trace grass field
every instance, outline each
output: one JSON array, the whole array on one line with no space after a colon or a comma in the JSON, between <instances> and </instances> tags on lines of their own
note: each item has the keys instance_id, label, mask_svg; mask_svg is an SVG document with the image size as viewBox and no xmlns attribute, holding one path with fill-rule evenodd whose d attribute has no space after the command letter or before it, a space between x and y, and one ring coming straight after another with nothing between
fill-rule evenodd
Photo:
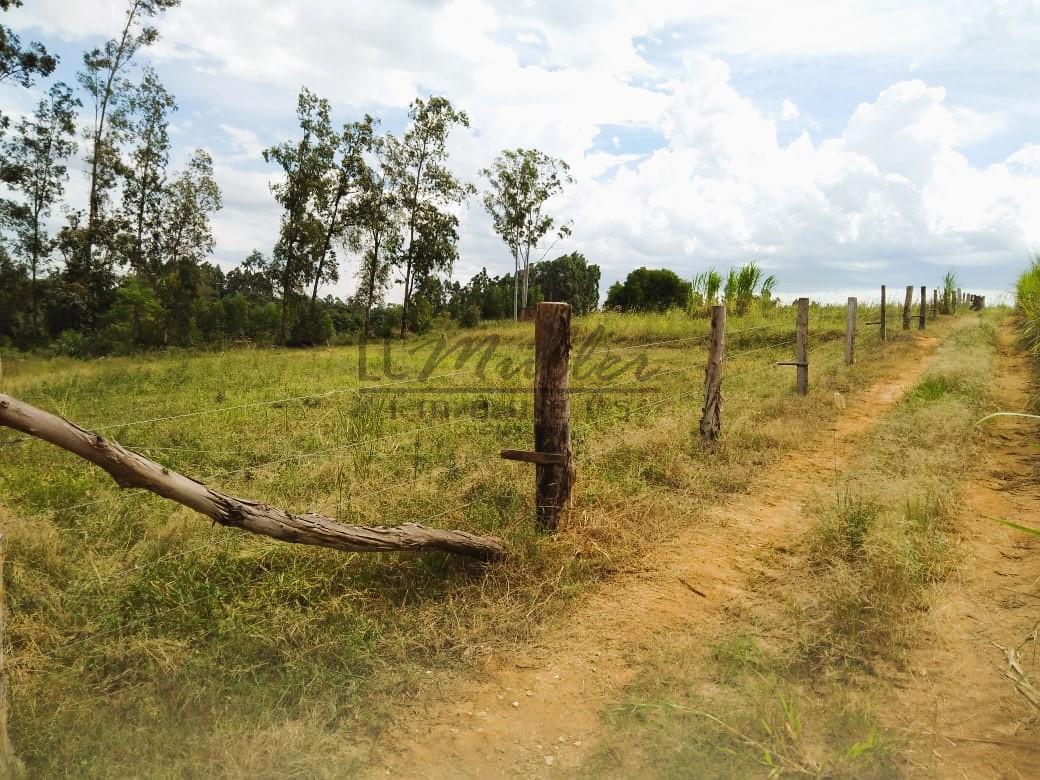
<instances>
[{"instance_id":1,"label":"grass field","mask_svg":"<svg viewBox=\"0 0 1040 780\"><path fill-rule=\"evenodd\" d=\"M3 391L95 429L170 466L225 490L296 511L316 510L353 523L390 525L408 521L498 535L513 553L504 564L484 566L440 555L358 555L283 544L214 526L185 509L140 491L121 492L99 470L38 441L0 447L0 515L5 537L11 740L31 776L89 776L235 774L262 776L344 774L386 722L383 714L396 697L411 696L426 677L511 645L592 583L608 578L726 495L746 489L751 473L775 460L834 412L833 394L864 386L883 370L885 361L908 350L894 306L888 313L892 341L881 346L873 327L862 329L856 366L842 365L843 307L813 308L812 395L793 395L793 370L771 364L793 356L793 311L790 307L731 321L723 440L710 458L696 445L707 321L678 314L642 316L600 314L575 321L575 352L594 332L603 334L589 365L617 359L586 383L630 392L575 395L572 425L579 478L572 508L559 534L544 537L533 532L532 468L497 459L502 447L528 448L532 439L528 366L533 356L531 324L496 325L445 337L494 336L500 342L485 377L445 360L426 383L416 381L441 335L394 346L390 361L396 380L385 377L380 346L369 346L366 372L383 391L360 393L356 348L156 354L82 362L65 359L4 360ZM840 637L813 651L824 661L844 652ZM642 382L636 374L640 354L656 376ZM877 320L877 309L860 308L860 321ZM402 390L419 386L443 388L423 395Z\"/></svg>"}]
</instances>

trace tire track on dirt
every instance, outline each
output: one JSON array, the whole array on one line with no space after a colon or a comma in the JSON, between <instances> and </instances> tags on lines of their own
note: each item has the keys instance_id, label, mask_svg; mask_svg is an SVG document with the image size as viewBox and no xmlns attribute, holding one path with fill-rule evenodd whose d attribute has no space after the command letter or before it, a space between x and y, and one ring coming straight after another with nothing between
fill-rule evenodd
<instances>
[{"instance_id":1,"label":"tire track on dirt","mask_svg":"<svg viewBox=\"0 0 1040 780\"><path fill-rule=\"evenodd\" d=\"M697 516L695 524L642 561L643 569L597 588L563 618L540 631L523 652L491 659L480 679L464 681L434 699L416 704L383 734L394 736L375 745L369 775L435 778L530 776L578 766L595 742L603 709L638 670L638 661L669 627L694 623L708 635L725 624L730 610L748 598L748 573L770 576L757 562L766 555L790 548L806 527L802 508L820 484L840 469L858 440L898 401L926 369L939 339L918 335L914 352L893 361L884 379L845 400L845 409L832 423L758 476L747 493L727 500Z\"/></svg>"},{"instance_id":2,"label":"tire track on dirt","mask_svg":"<svg viewBox=\"0 0 1040 780\"><path fill-rule=\"evenodd\" d=\"M1040 540L994 522L1002 517L1040 528L1040 455L1037 450L1040 422L1022 419L996 419L986 424L986 448L975 474L962 485L959 518L962 560L957 573L939 589L910 667L909 677L891 712L899 714L892 725L912 738L909 756L913 767L930 776L952 777L1040 778L1040 710L1017 685L1019 677L1009 662L1007 648L1016 650L1019 667L1040 691ZM1017 348L1015 335L1009 326L1002 331L996 388L996 403L1007 412L1028 409L1033 368L1030 358Z\"/></svg>"}]
</instances>

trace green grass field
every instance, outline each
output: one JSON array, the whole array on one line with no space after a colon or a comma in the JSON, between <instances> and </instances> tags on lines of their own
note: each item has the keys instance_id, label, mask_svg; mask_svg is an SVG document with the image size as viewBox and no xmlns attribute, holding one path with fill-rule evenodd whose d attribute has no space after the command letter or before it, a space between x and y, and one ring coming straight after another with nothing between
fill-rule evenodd
<instances>
[{"instance_id":1,"label":"green grass field","mask_svg":"<svg viewBox=\"0 0 1040 780\"><path fill-rule=\"evenodd\" d=\"M793 308L731 320L723 442L710 457L697 444L707 321L678 314L640 316L599 314L575 321L575 352L595 331L603 334L587 366L605 373L573 385L622 387L629 393L577 393L572 402L572 429L578 476L572 509L555 537L533 532L533 467L499 460L501 447L530 448L532 433L528 364L533 360L531 324L492 325L393 345L392 380L383 375L381 345L369 345L367 372L384 392L359 392L357 348L152 354L81 362L67 359L4 359L3 391L103 433L163 463L224 490L295 511L320 511L350 523L391 525L408 521L498 535L512 551L508 562L488 566L440 555L359 555L285 544L216 526L188 510L141 491L120 491L101 471L40 441L0 446L0 518L4 533L11 738L31 777L232 774L264 776L343 774L364 755L365 740L379 733L391 702L414 691L428 672L462 665L517 642L592 583L614 576L623 563L696 520L698 510L746 487L753 471L767 465L834 413L833 394L860 388L883 372L887 360L910 349L893 306L888 313L891 341L881 346L874 326L862 328L855 367L842 365L844 307L813 307L811 396L795 396L793 369L771 365L793 357ZM426 383L408 381L421 372L441 337L495 337L500 342L485 377L445 360ZM643 382L634 374L641 354L657 376ZM860 307L860 321L877 320L877 308ZM402 391L420 386L442 388L429 394Z\"/></svg>"}]
</instances>

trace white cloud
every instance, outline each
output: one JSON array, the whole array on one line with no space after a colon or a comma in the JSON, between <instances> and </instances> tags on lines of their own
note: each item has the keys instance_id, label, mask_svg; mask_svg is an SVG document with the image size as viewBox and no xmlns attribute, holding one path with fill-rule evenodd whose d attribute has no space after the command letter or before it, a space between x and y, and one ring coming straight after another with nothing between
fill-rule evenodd
<instances>
[{"instance_id":1,"label":"white cloud","mask_svg":"<svg viewBox=\"0 0 1040 780\"><path fill-rule=\"evenodd\" d=\"M918 261L985 266L1040 241L1040 146L1018 144L974 164L970 148L997 143L1009 129L1034 126L1040 112L1031 77L1018 83L1003 76L1039 65L1040 1L873 4L835 0L778 5L751 0L558 2L554 0L382 0L316 0L298 5L256 0L186 0L161 19L162 40L149 51L162 73L177 75L183 111L175 142L215 147L216 175L224 191L225 208L215 220L219 258L231 262L255 247L270 250L279 219L259 153L291 128L298 87L305 84L329 99L344 119L368 110L397 121L414 95L440 91L469 113L473 127L452 137L453 166L471 181L502 147L533 146L569 161L579 182L555 205L575 220L575 235L562 250L577 248L604 266L608 280L641 263L670 266L687 275L704 266L757 257L803 286ZM124 0L36 0L8 16L43 33L87 45L117 29ZM507 271L509 259L476 201L463 213L461 276L487 265L493 273ZM833 61L886 74L874 92L841 96L856 100L822 138L819 102L832 103L828 66ZM791 61L814 65L810 82L766 98L735 86L730 67L757 74ZM955 84L926 75L932 62L968 75ZM1002 96L978 95L986 78L1011 90ZM25 106L23 98L3 98L4 107ZM913 64L921 78L906 81L904 75ZM969 87L978 98L970 106L962 97Z\"/></svg>"}]
</instances>

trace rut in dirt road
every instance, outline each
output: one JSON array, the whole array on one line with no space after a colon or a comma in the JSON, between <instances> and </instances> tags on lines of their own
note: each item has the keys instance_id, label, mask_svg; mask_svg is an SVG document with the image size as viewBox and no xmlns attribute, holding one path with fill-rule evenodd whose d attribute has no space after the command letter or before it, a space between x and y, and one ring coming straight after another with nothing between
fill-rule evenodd
<instances>
[{"instance_id":1,"label":"rut in dirt road","mask_svg":"<svg viewBox=\"0 0 1040 780\"><path fill-rule=\"evenodd\" d=\"M921 336L916 342L916 353L893 362L887 378L851 398L832 427L825 427L779 463L761 473L746 494L729 500L696 517L696 525L654 552L641 571L600 588L579 605L564 625L547 629L521 654L491 660L483 680L463 682L443 691L438 699L417 705L390 730L396 737L390 753L382 745L371 775L439 778L537 774L554 768L576 768L596 742L601 710L634 675L639 657L647 651L649 641L673 626L695 624L707 634L724 623L726 609L746 598L746 576L767 553L791 543L804 530L803 505L821 480L840 468L857 440L894 405L925 370L939 340Z\"/></svg>"},{"instance_id":2,"label":"rut in dirt road","mask_svg":"<svg viewBox=\"0 0 1040 780\"><path fill-rule=\"evenodd\" d=\"M902 714L893 725L913 738L911 760L930 774L953 778L968 777L1040 778L1040 540L995 522L1002 517L1040 528L1039 423L1033 420L1004 418L986 423L986 455L971 480L963 484L959 521L964 538L958 575L939 589L910 671L911 677L894 711ZM1027 410L1032 392L1032 360L1015 346L1015 334L1003 331L996 397L999 408L1011 411Z\"/></svg>"}]
</instances>

